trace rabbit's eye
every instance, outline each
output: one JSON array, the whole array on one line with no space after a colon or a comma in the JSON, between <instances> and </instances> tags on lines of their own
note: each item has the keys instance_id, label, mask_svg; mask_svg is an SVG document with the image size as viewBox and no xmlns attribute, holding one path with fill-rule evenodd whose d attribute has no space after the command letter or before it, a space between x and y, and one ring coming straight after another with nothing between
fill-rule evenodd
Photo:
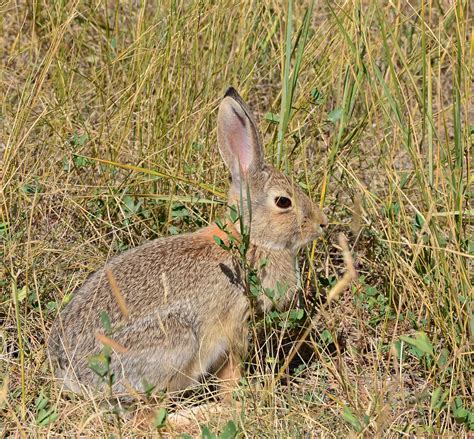
<instances>
[{"instance_id":1,"label":"rabbit's eye","mask_svg":"<svg viewBox=\"0 0 474 439\"><path fill-rule=\"evenodd\" d=\"M291 199L290 199L286 197L276 197L275 199L275 203L277 206L278 207L282 209L286 209L290 207L291 207L292 204Z\"/></svg>"}]
</instances>

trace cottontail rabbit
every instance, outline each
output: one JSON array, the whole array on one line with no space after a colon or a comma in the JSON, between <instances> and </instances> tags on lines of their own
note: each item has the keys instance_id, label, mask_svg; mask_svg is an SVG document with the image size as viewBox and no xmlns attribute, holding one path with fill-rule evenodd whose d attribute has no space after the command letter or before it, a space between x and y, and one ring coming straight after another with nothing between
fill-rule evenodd
<instances>
[{"instance_id":1,"label":"cottontail rabbit","mask_svg":"<svg viewBox=\"0 0 474 439\"><path fill-rule=\"evenodd\" d=\"M328 221L322 212L287 176L265 163L263 150L254 117L235 89L229 88L220 105L218 113L218 142L221 155L232 176L228 205L238 206L239 219L233 224L227 220L226 230L213 224L196 232L154 240L117 256L89 277L55 321L48 346L50 355L57 367L57 375L69 389L78 392L82 385L100 387L102 382L88 365L88 359L104 347L97 335L104 332L99 314L104 310L110 318L112 330L109 336L121 349L112 348L110 367L114 374L114 391L120 393L132 388L142 391L146 382L162 390L183 390L209 373L214 373L231 387L239 380L240 363L246 352L247 331L246 326L251 304L245 290L245 276L241 262L235 253L219 246L213 237L218 236L225 242L230 233L238 237L241 224L249 224L250 242L247 253L247 262L259 267L262 260L266 261L259 274L262 288L275 290L282 285L288 289L275 305L283 310L295 294L296 281L295 263L298 250L318 236ZM107 276L111 271L128 309L128 316L121 311ZM275 304L263 293L257 301L261 312L269 309Z\"/></svg>"}]
</instances>

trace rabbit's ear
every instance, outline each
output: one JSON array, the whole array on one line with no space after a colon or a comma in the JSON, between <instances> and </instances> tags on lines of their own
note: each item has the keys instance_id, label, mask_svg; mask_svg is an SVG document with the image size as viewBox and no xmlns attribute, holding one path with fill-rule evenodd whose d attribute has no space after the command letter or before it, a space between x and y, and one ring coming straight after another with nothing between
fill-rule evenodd
<instances>
[{"instance_id":1,"label":"rabbit's ear","mask_svg":"<svg viewBox=\"0 0 474 439\"><path fill-rule=\"evenodd\" d=\"M256 123L250 110L234 88L230 87L227 91L219 107L218 116L218 142L221 155L232 176L233 181L238 181L241 175L245 177L251 171L255 171L261 169L264 164L264 155Z\"/></svg>"}]
</instances>

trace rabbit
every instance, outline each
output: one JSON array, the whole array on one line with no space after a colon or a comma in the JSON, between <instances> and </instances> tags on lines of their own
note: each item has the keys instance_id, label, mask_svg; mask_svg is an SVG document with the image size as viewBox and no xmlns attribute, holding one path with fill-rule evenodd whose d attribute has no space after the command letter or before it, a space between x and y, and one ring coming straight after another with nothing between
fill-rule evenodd
<instances>
[{"instance_id":1,"label":"rabbit","mask_svg":"<svg viewBox=\"0 0 474 439\"><path fill-rule=\"evenodd\" d=\"M163 391L183 390L213 374L218 378L224 398L237 386L241 375L241 364L247 352L247 327L252 305L245 286L245 274L241 259L233 252L216 243L216 236L224 243L229 242L229 234L239 238L242 225L248 225L249 237L247 262L258 269L262 288L275 290L283 285L287 292L272 300L262 293L256 301L261 314L275 307L284 310L295 296L297 281L295 266L298 251L321 234L328 219L305 193L284 174L266 163L258 129L253 115L236 90L231 87L226 92L219 106L217 120L218 145L221 156L231 175L228 206L237 206L238 217L234 224L227 216L225 229L217 222L195 232L156 239L111 258L104 267L92 274L76 292L54 322L48 342L48 351L56 370L56 375L70 391L80 392L87 388L105 389L103 381L87 364L91 356L99 353L103 347L99 334L105 333L99 316L103 310L109 315L112 331L108 338L113 340L110 367L114 375L113 392L126 393L133 389L141 393L150 385ZM127 313L122 312L106 273L111 272L126 305Z\"/></svg>"}]
</instances>

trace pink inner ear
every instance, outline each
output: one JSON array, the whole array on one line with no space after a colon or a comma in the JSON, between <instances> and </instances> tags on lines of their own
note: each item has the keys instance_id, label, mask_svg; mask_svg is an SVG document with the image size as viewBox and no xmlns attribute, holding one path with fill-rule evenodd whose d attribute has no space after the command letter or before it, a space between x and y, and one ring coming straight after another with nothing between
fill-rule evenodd
<instances>
[{"instance_id":1,"label":"pink inner ear","mask_svg":"<svg viewBox=\"0 0 474 439\"><path fill-rule=\"evenodd\" d=\"M234 157L232 167L235 172L239 173L239 162L243 173L246 174L250 167L252 160L252 139L248 132L247 128L243 126L239 116L233 115L229 122L227 129L227 133L229 146Z\"/></svg>"}]
</instances>

